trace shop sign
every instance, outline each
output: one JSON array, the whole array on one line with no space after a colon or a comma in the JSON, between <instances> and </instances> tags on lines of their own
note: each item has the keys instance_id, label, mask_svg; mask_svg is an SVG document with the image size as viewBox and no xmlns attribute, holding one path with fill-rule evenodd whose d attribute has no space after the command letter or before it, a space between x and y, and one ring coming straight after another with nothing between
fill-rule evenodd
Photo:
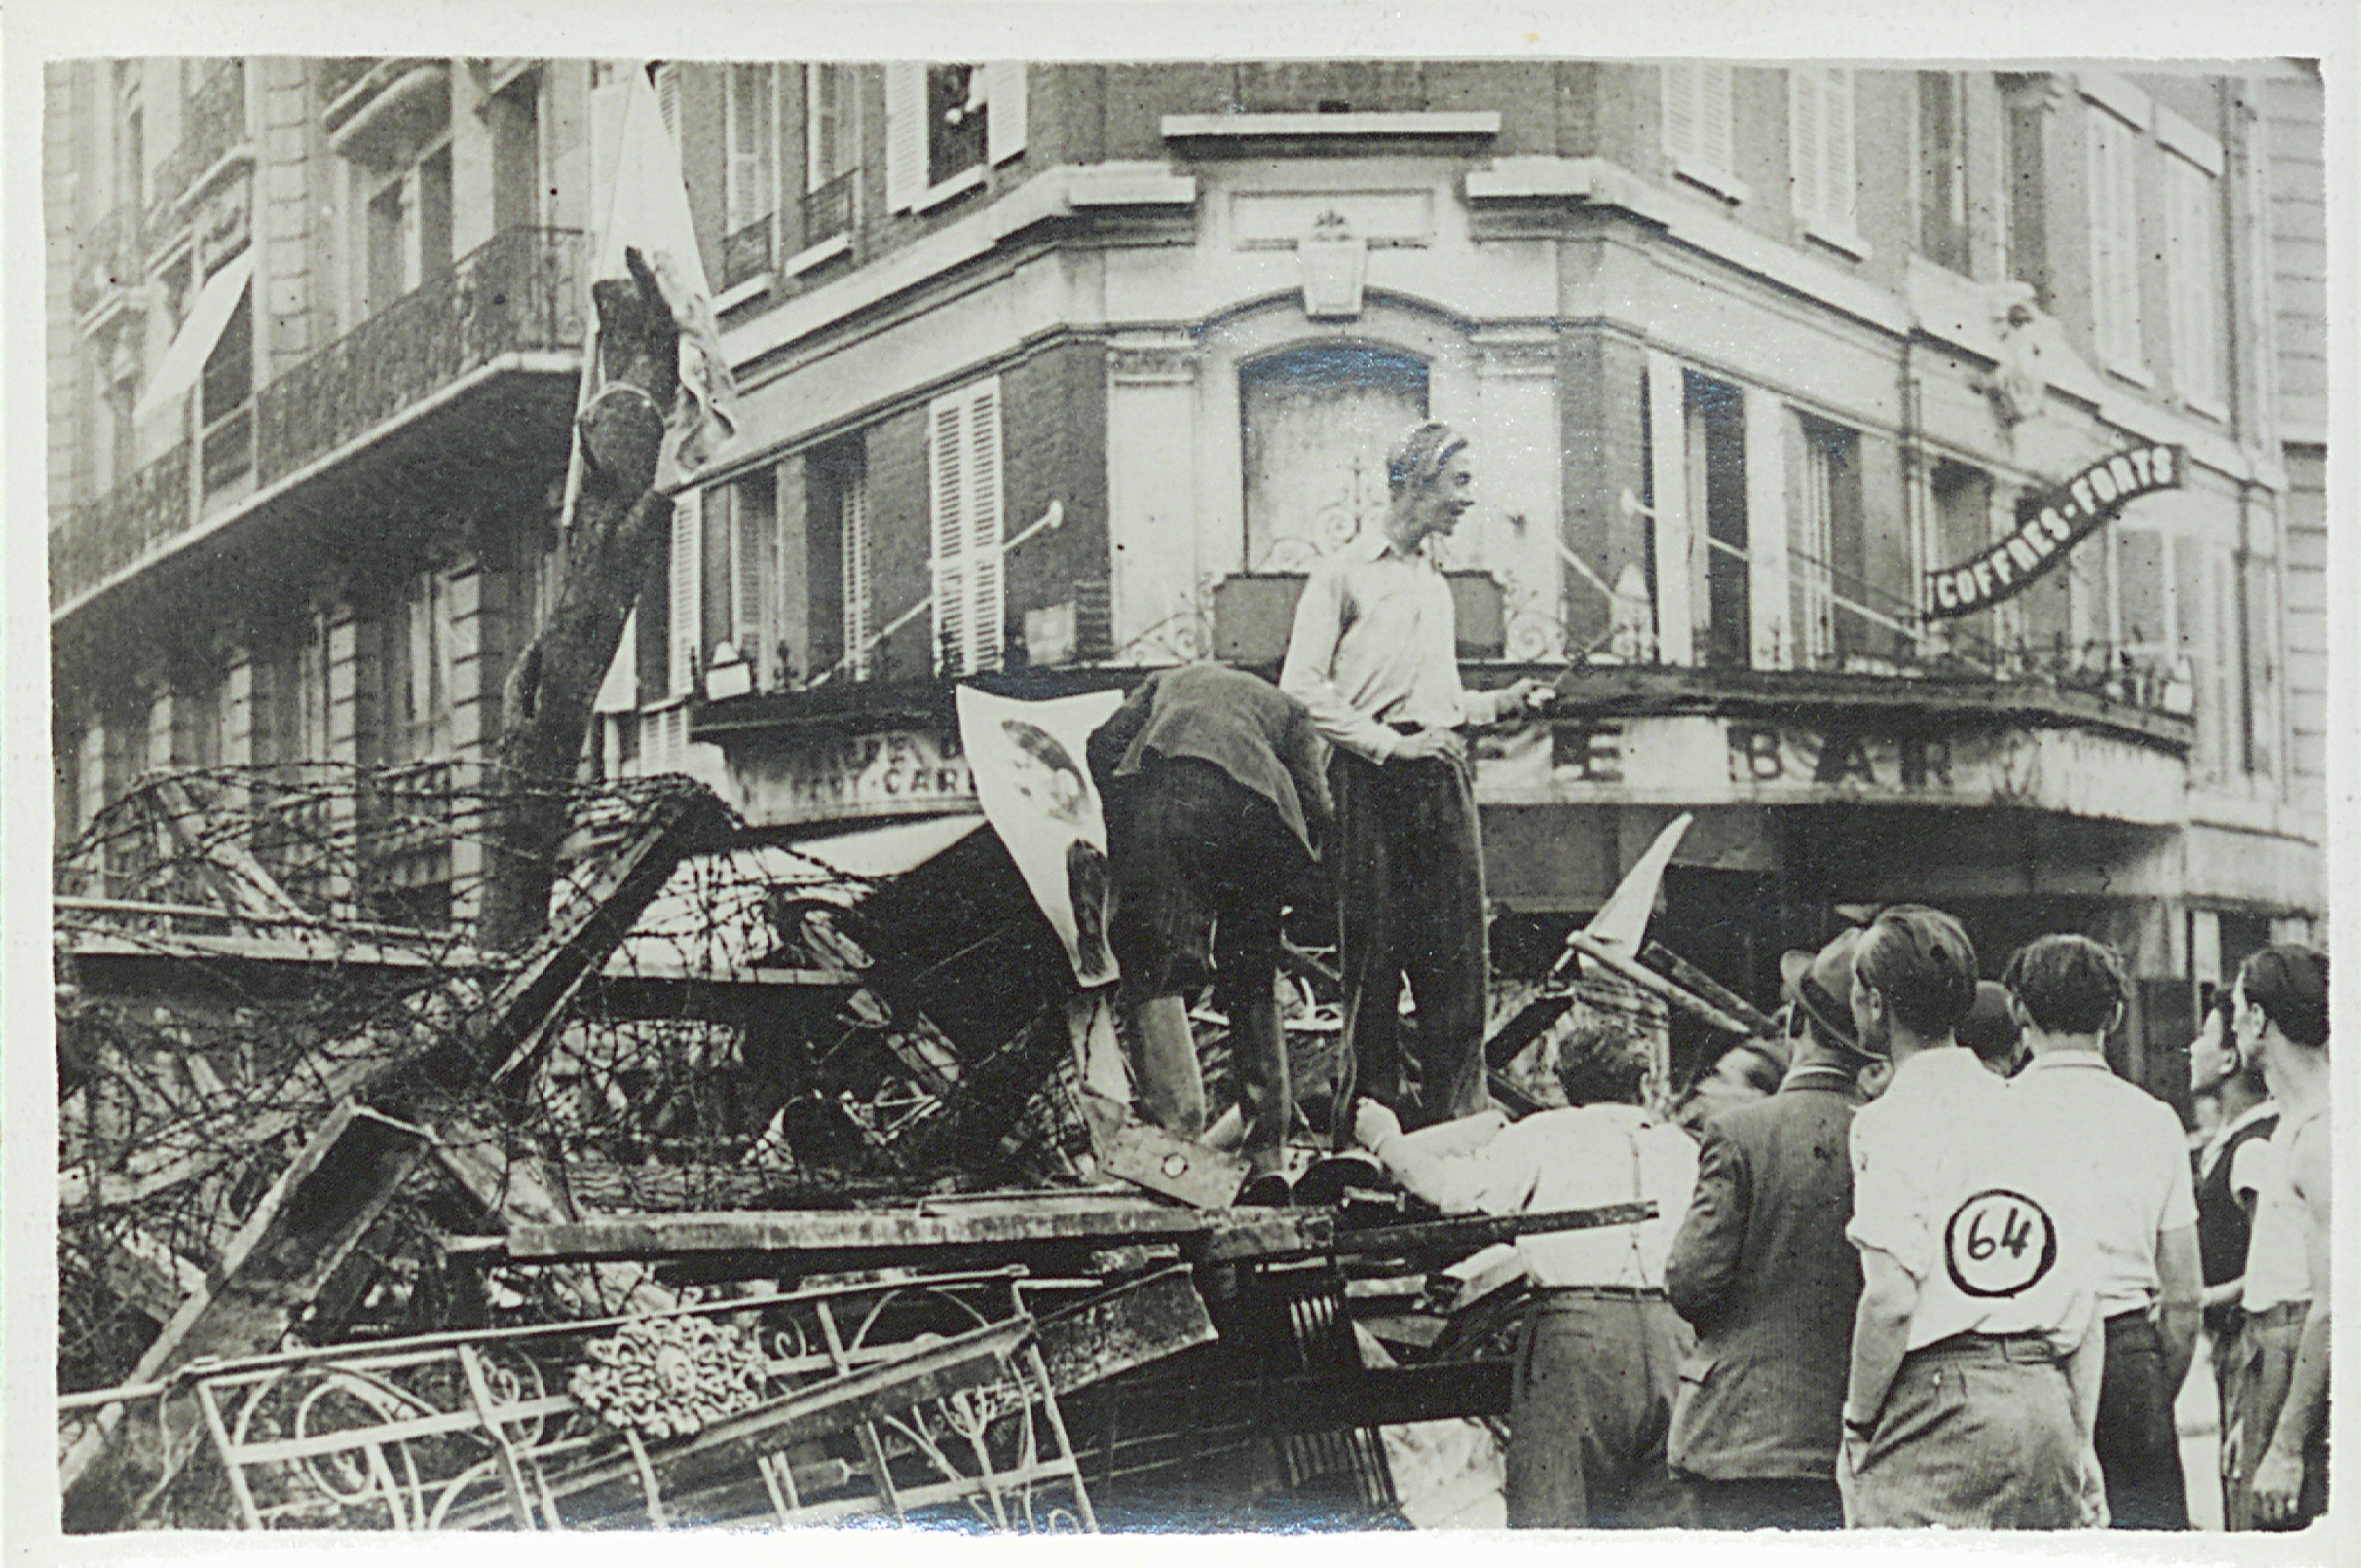
<instances>
[{"instance_id":1,"label":"shop sign","mask_svg":"<svg viewBox=\"0 0 2361 1568\"><path fill-rule=\"evenodd\" d=\"M2019 806L2137 822L2176 822L2182 811L2184 773L2179 758L2136 742L2070 728L1982 727L1931 734L1920 727L1818 727L1761 720L1680 715L1590 721L1555 720L1483 737L1477 746L1479 799L1483 804L1617 803L1668 805L1865 803Z\"/></svg>"},{"instance_id":2,"label":"shop sign","mask_svg":"<svg viewBox=\"0 0 2361 1568\"><path fill-rule=\"evenodd\" d=\"M828 735L798 739L792 746L732 759L732 777L749 820L773 825L976 809L968 763L957 742L924 730L899 730L862 735Z\"/></svg>"},{"instance_id":3,"label":"shop sign","mask_svg":"<svg viewBox=\"0 0 2361 1568\"><path fill-rule=\"evenodd\" d=\"M2186 450L2168 445L2140 446L2097 462L2050 493L2011 534L1972 561L1928 573L1927 618L1943 619L1976 613L2016 595L2062 560L2074 546L2115 515L2128 502L2159 490L2182 487L2185 482Z\"/></svg>"}]
</instances>

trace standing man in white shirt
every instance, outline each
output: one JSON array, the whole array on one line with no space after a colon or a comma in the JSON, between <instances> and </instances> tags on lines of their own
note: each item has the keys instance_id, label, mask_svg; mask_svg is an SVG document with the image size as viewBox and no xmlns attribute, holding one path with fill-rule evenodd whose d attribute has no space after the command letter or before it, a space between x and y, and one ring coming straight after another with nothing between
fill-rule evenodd
<instances>
[{"instance_id":1,"label":"standing man in white shirt","mask_svg":"<svg viewBox=\"0 0 2361 1568\"><path fill-rule=\"evenodd\" d=\"M1959 923L1935 910L1903 905L1881 914L1855 948L1852 1009L1860 1047L1894 1063L1890 1084L1853 1121L1854 1214L1847 1234L1860 1251L1864 1282L1855 1325L1837 1473L1850 1527L2075 1528L2103 1522L2105 1505L2089 1451L2103 1355L2091 1301L2092 1250L2074 1165L2054 1156L2065 1130L2041 1126L2012 1090L1953 1038L1976 998L1977 958Z\"/></svg>"},{"instance_id":2,"label":"standing man in white shirt","mask_svg":"<svg viewBox=\"0 0 2361 1568\"><path fill-rule=\"evenodd\" d=\"M1405 1137L1393 1113L1373 1099L1361 1101L1356 1136L1408 1190L1448 1213L1523 1213L1653 1200L1659 1215L1638 1225L1522 1237L1515 1243L1535 1285L1517 1352L1507 1456L1508 1523L1513 1527L1673 1527L1686 1522L1684 1497L1665 1459L1679 1366L1693 1340L1664 1291L1665 1266L1696 1183L1699 1155L1689 1135L1640 1105L1648 1063L1642 1046L1619 1031L1597 1028L1568 1038L1556 1065L1570 1107L1535 1113L1506 1126L1471 1152L1437 1156L1430 1138ZM1437 1133L1450 1143L1468 1142L1453 1129Z\"/></svg>"},{"instance_id":3,"label":"standing man in white shirt","mask_svg":"<svg viewBox=\"0 0 2361 1568\"><path fill-rule=\"evenodd\" d=\"M2111 949L2080 935L2050 935L2030 943L2012 956L2004 975L2031 1058L2012 1089L2041 1107L2054 1126L2073 1128L2097 1233L2096 1309L2104 1325L2106 1356L2093 1437L2114 1529L2183 1530L2190 1524L2173 1405L2192 1357L2202 1301L2192 1177L2180 1118L2166 1103L2112 1073L2104 1054L2105 1040L2126 1014L2128 986L2120 960Z\"/></svg>"},{"instance_id":4,"label":"standing man in white shirt","mask_svg":"<svg viewBox=\"0 0 2361 1568\"><path fill-rule=\"evenodd\" d=\"M2253 1424L2243 1437L2252 1457L2240 1507L2226 1511L2264 1529L2301 1529L2326 1511L2327 1501L2332 1189L2327 956L2308 948L2275 944L2249 955L2233 987L2235 1031L2241 1053L2259 1058L2282 1117L2272 1139L2275 1167L2255 1225L2247 1272L2250 1300L2264 1270L2286 1277L2288 1299L2248 1319L2257 1340Z\"/></svg>"},{"instance_id":5,"label":"standing man in white shirt","mask_svg":"<svg viewBox=\"0 0 2361 1568\"><path fill-rule=\"evenodd\" d=\"M1546 706L1552 690L1529 676L1502 691L1469 692L1460 685L1454 601L1429 541L1451 533L1475 498L1464 439L1443 424L1427 422L1407 432L1388 458L1390 501L1386 522L1315 565L1299 602L1280 685L1310 710L1315 726L1335 749L1330 772L1335 806L1334 855L1344 987L1344 1053L1358 1090L1372 1095L1411 1130L1480 1112L1488 1104L1481 1052L1488 968L1483 874L1472 768L1461 729ZM1416 1002L1416 1059L1404 1060L1399 1003L1405 973ZM1337 1096L1339 1125L1351 1095Z\"/></svg>"}]
</instances>

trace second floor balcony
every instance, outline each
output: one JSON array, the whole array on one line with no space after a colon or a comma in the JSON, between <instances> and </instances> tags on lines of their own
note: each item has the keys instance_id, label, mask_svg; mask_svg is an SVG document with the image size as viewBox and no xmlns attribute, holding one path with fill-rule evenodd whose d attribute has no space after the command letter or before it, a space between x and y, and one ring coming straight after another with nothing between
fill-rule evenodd
<instances>
[{"instance_id":1,"label":"second floor balcony","mask_svg":"<svg viewBox=\"0 0 2361 1568\"><path fill-rule=\"evenodd\" d=\"M415 469L404 495L448 486L447 507L463 509L473 473L516 467L518 442L563 468L566 422L588 317L581 233L519 227L505 232L206 423L202 430L100 498L52 520L49 540L51 603L58 620L150 561L255 514L301 513L311 482L334 474L349 482L363 481L373 453Z\"/></svg>"}]
</instances>

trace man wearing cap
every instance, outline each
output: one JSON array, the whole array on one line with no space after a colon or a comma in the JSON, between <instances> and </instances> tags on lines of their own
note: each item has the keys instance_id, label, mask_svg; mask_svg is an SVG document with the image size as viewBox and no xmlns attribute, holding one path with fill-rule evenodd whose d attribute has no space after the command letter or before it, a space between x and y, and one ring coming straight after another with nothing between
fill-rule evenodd
<instances>
[{"instance_id":1,"label":"man wearing cap","mask_svg":"<svg viewBox=\"0 0 2361 1568\"><path fill-rule=\"evenodd\" d=\"M1860 1252L1864 1280L1854 1330L1837 1472L1850 1527L2073 1528L2103 1523L2106 1506L2090 1452L2103 1351L2092 1306L2093 1247L2077 1170L2055 1153L2076 1135L2034 1118L2016 1094L1953 1038L1974 1001L1978 962L1967 934L1949 915L1921 906L1890 908L1865 932L1855 952L1852 1012L1861 1048L1893 1059L1893 1077L1881 1097L1855 1114L1851 1133L1855 1210L1847 1234Z\"/></svg>"},{"instance_id":2,"label":"man wearing cap","mask_svg":"<svg viewBox=\"0 0 2361 1568\"><path fill-rule=\"evenodd\" d=\"M1330 768L1336 814L1335 867L1344 988L1344 1055L1360 1088L1395 1111L1409 1130L1480 1112L1488 1104L1481 1049L1486 1013L1485 896L1472 767L1461 729L1545 707L1552 690L1530 677L1500 691L1468 692L1460 683L1453 600L1430 541L1451 533L1474 500L1464 438L1441 423L1425 423L1406 433L1388 457L1389 509L1384 523L1314 565L1299 602L1280 685L1310 710L1315 726L1336 750ZM1405 1061L1398 1004L1405 973L1417 1003L1415 1061ZM1339 1120L1351 1096L1338 1095Z\"/></svg>"},{"instance_id":3,"label":"man wearing cap","mask_svg":"<svg viewBox=\"0 0 2361 1568\"><path fill-rule=\"evenodd\" d=\"M2067 1129L2097 1227L2096 1310L2104 1325L2105 1357L2094 1437L2113 1528L2177 1531L2188 1527L2187 1500L2173 1403L2192 1355L2202 1301L2192 1177L2180 1117L2162 1101L2110 1071L2104 1042L2125 1016L2128 987L2120 961L2111 950L2085 936L2061 934L2038 938L2011 956L2004 977L2031 1056L2011 1091L2041 1109L2048 1125Z\"/></svg>"},{"instance_id":4,"label":"man wearing cap","mask_svg":"<svg viewBox=\"0 0 2361 1568\"><path fill-rule=\"evenodd\" d=\"M1720 1112L1705 1125L1697 1188L1665 1268L1670 1303L1698 1331L1697 1348L1682 1365L1668 1448L1669 1463L1689 1497L1693 1526L1709 1529L1838 1528L1844 1521L1835 1477L1850 1342L1860 1285L1860 1263L1844 1231L1853 1204L1847 1136L1860 1098L1855 1081L1866 1060L1854 1039L1849 1003L1856 930L1847 930L1818 952L1789 952L1781 962L1793 1020L1793 1067L1773 1097Z\"/></svg>"}]
</instances>

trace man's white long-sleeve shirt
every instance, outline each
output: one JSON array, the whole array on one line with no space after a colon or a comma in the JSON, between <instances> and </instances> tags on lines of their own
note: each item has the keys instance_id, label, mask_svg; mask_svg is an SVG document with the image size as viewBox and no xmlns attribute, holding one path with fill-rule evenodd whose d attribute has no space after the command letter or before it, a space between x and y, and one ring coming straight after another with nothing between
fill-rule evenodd
<instances>
[{"instance_id":1,"label":"man's white long-sleeve shirt","mask_svg":"<svg viewBox=\"0 0 2361 1568\"><path fill-rule=\"evenodd\" d=\"M1492 691L1468 692L1460 683L1454 605L1449 584L1425 542L1406 551L1397 549L1381 529L1371 528L1313 567L1297 609L1280 686L1310 710L1315 726L1330 742L1376 763L1386 761L1402 742L1396 724L1440 728L1490 724L1498 718L1500 696Z\"/></svg>"}]
</instances>

